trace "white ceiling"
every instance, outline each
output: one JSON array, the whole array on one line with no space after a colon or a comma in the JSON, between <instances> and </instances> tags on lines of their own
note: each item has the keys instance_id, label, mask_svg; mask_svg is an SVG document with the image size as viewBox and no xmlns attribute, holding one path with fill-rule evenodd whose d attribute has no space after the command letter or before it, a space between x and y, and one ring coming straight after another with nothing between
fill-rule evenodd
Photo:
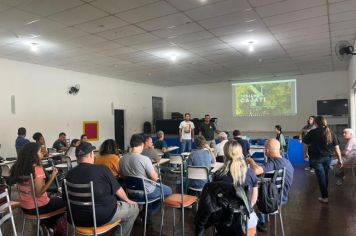
<instances>
[{"instance_id":1,"label":"white ceiling","mask_svg":"<svg viewBox=\"0 0 356 236\"><path fill-rule=\"evenodd\" d=\"M251 79L312 73L347 69L347 63L339 61L334 54L334 44L340 40L347 40L353 43L356 35L356 0L170 0L0 0L0 57L59 68L123 79L143 83L165 86L206 83L239 79ZM248 52L249 41L254 41L255 52ZM34 43L38 44L38 52L32 52L29 46ZM175 63L170 60L172 54L176 57Z\"/></svg>"}]
</instances>

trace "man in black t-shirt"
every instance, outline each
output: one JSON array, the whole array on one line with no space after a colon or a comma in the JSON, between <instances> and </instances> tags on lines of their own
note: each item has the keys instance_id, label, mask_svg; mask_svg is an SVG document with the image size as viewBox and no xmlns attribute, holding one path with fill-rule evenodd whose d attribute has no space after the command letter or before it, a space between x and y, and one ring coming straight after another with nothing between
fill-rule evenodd
<instances>
[{"instance_id":1,"label":"man in black t-shirt","mask_svg":"<svg viewBox=\"0 0 356 236\"><path fill-rule=\"evenodd\" d=\"M123 235L130 235L134 222L139 212L137 204L129 199L123 189L107 167L102 165L94 165L94 158L93 147L90 143L82 142L76 149L76 154L79 165L69 171L66 178L68 182L79 184L86 184L93 180L95 205L97 226L101 226L107 224L115 222L117 219L121 219L121 223ZM93 225L92 206L82 206L72 205L71 207L74 221L76 226L92 227ZM63 185L63 191L62 196L64 201L66 201L65 189ZM123 200L123 202L118 201L117 198Z\"/></svg>"},{"instance_id":2,"label":"man in black t-shirt","mask_svg":"<svg viewBox=\"0 0 356 236\"><path fill-rule=\"evenodd\" d=\"M211 123L210 115L208 114L206 114L203 123L201 123L200 128L200 134L206 139L206 143L211 147L215 149L216 145L216 143L214 137L214 133L217 133L217 135L220 131L217 130L215 125L212 121Z\"/></svg>"},{"instance_id":3,"label":"man in black t-shirt","mask_svg":"<svg viewBox=\"0 0 356 236\"><path fill-rule=\"evenodd\" d=\"M233 136L234 140L235 140L240 144L242 148L243 154L245 158L250 156L249 149L250 151L250 145L248 141L244 139L242 139L241 135L241 131L239 130L234 130L233 132Z\"/></svg>"}]
</instances>

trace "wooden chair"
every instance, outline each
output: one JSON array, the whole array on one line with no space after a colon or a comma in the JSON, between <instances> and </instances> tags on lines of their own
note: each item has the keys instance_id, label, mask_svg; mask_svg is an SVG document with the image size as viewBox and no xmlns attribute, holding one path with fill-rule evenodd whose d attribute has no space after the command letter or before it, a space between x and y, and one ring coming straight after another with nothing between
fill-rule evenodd
<instances>
[{"instance_id":1,"label":"wooden chair","mask_svg":"<svg viewBox=\"0 0 356 236\"><path fill-rule=\"evenodd\" d=\"M35 208L36 212L37 213L33 215L24 213L23 223L22 228L22 234L20 235L24 235L24 231L26 222L26 220L36 220L37 222L37 234L35 235L39 236L40 228L40 221L44 219L45 219L65 213L66 209L65 207L56 210L48 213L40 214L39 211L38 206L35 189L33 174L30 174L30 176L25 176L21 178L25 181L18 183L17 184L17 188L20 193L25 194L31 195L31 196L34 201ZM30 188L30 191L27 191L22 188Z\"/></svg>"},{"instance_id":2,"label":"wooden chair","mask_svg":"<svg viewBox=\"0 0 356 236\"><path fill-rule=\"evenodd\" d=\"M115 222L101 226L97 226L96 221L95 201L94 196L93 181L90 181L90 183L84 184L76 184L69 182L64 178L64 185L67 202L71 223L74 228L75 233L82 235L92 235L97 236L108 232L116 227L120 227L120 235L122 236L121 220L116 220ZM76 226L73 218L72 209L72 205L81 206L91 206L92 210L93 219L94 227L84 227Z\"/></svg>"}]
</instances>

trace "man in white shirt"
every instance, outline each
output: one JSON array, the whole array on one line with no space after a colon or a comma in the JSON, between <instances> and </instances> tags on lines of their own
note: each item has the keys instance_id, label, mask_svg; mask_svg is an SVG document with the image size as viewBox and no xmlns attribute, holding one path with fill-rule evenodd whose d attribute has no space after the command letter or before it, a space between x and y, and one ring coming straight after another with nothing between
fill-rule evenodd
<instances>
[{"instance_id":1,"label":"man in white shirt","mask_svg":"<svg viewBox=\"0 0 356 236\"><path fill-rule=\"evenodd\" d=\"M217 161L220 162L224 162L224 146L228 140L227 134L224 132L220 132L218 136L218 137L220 141L221 142L216 145Z\"/></svg>"},{"instance_id":2,"label":"man in white shirt","mask_svg":"<svg viewBox=\"0 0 356 236\"><path fill-rule=\"evenodd\" d=\"M185 120L181 122L179 126L179 130L181 146L181 153L185 152L187 145L187 151L190 152L191 150L191 146L193 141L194 143L194 131L195 127L193 122L191 121L190 120L190 113L185 113Z\"/></svg>"}]
</instances>

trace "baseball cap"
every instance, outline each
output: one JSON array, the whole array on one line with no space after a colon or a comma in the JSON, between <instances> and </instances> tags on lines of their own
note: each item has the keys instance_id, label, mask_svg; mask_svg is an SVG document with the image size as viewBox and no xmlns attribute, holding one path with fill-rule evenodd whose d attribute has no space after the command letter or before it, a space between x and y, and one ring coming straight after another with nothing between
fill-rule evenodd
<instances>
[{"instance_id":1,"label":"baseball cap","mask_svg":"<svg viewBox=\"0 0 356 236\"><path fill-rule=\"evenodd\" d=\"M96 149L95 148L95 147L90 144L91 143L85 142L80 142L79 146L77 148L76 146L75 154L77 158L80 158L86 155Z\"/></svg>"}]
</instances>

